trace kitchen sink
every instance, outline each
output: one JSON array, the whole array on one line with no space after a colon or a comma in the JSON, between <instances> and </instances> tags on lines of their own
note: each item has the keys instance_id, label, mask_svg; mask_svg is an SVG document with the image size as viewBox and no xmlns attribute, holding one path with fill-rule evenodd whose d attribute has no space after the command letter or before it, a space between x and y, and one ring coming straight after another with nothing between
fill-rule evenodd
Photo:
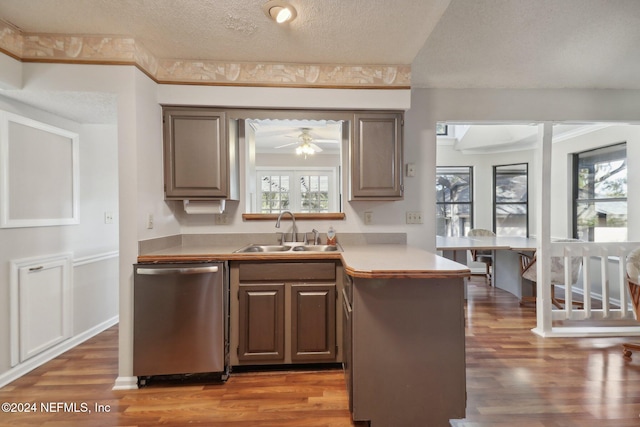
<instances>
[{"instance_id":1,"label":"kitchen sink","mask_svg":"<svg viewBox=\"0 0 640 427\"><path fill-rule=\"evenodd\" d=\"M302 246L296 246L292 247L292 251L300 251L321 252L328 252L337 251L339 250L337 246L333 245L304 245Z\"/></svg>"},{"instance_id":2,"label":"kitchen sink","mask_svg":"<svg viewBox=\"0 0 640 427\"><path fill-rule=\"evenodd\" d=\"M235 251L235 253L251 253L274 252L327 252L340 251L339 246L327 245L301 245L297 246L279 245L271 245L251 244Z\"/></svg>"},{"instance_id":3,"label":"kitchen sink","mask_svg":"<svg viewBox=\"0 0 640 427\"><path fill-rule=\"evenodd\" d=\"M281 252L288 251L292 248L290 246L278 245L263 245L251 244L235 251L237 253L246 253L267 252Z\"/></svg>"}]
</instances>

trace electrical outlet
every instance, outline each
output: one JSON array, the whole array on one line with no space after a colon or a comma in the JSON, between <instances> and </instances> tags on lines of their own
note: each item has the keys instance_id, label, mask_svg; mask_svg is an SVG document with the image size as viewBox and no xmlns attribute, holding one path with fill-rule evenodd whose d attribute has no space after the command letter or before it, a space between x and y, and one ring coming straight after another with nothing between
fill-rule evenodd
<instances>
[{"instance_id":1,"label":"electrical outlet","mask_svg":"<svg viewBox=\"0 0 640 427\"><path fill-rule=\"evenodd\" d=\"M373 212L369 211L365 212L364 213L364 223L368 225L373 223Z\"/></svg>"},{"instance_id":2,"label":"electrical outlet","mask_svg":"<svg viewBox=\"0 0 640 427\"><path fill-rule=\"evenodd\" d=\"M223 225L228 224L228 218L227 214L216 214L215 217L215 224L218 225Z\"/></svg>"},{"instance_id":3,"label":"electrical outlet","mask_svg":"<svg viewBox=\"0 0 640 427\"><path fill-rule=\"evenodd\" d=\"M114 222L114 213L112 212L105 212L104 215L104 223L107 224L113 224Z\"/></svg>"},{"instance_id":4,"label":"electrical outlet","mask_svg":"<svg viewBox=\"0 0 640 427\"><path fill-rule=\"evenodd\" d=\"M153 214L149 213L147 219L147 229L153 229L154 227L154 218Z\"/></svg>"},{"instance_id":5,"label":"electrical outlet","mask_svg":"<svg viewBox=\"0 0 640 427\"><path fill-rule=\"evenodd\" d=\"M409 211L407 212L406 213L406 223L409 224L421 224L423 223L423 219L422 212L418 211Z\"/></svg>"}]
</instances>

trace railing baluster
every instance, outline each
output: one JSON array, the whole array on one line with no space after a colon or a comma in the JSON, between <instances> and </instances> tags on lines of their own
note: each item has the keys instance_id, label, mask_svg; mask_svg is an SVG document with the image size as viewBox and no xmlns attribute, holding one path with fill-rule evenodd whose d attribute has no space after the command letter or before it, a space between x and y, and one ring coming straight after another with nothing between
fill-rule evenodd
<instances>
[{"instance_id":1,"label":"railing baluster","mask_svg":"<svg viewBox=\"0 0 640 427\"><path fill-rule=\"evenodd\" d=\"M602 247L600 251L600 282L602 302L603 318L609 318L610 304L608 279L609 270L608 266L609 262L608 258L609 256L609 252L607 247Z\"/></svg>"},{"instance_id":2,"label":"railing baluster","mask_svg":"<svg viewBox=\"0 0 640 427\"><path fill-rule=\"evenodd\" d=\"M590 248L587 246L581 246L583 265L582 263L583 277L583 289L584 293L583 298L583 307L584 311L585 319L591 318L591 299L592 295L591 284L591 254Z\"/></svg>"},{"instance_id":3,"label":"railing baluster","mask_svg":"<svg viewBox=\"0 0 640 427\"><path fill-rule=\"evenodd\" d=\"M573 285L571 270L571 249L567 246L565 246L564 251L564 282L565 298L564 296L565 303L565 307L566 319L571 319L573 306L572 301L572 283Z\"/></svg>"},{"instance_id":4,"label":"railing baluster","mask_svg":"<svg viewBox=\"0 0 640 427\"><path fill-rule=\"evenodd\" d=\"M627 292L626 287L626 256L631 250L630 248L620 247L619 256L618 270L619 274L618 284L620 292L621 315L623 318L627 317L629 310L629 304Z\"/></svg>"}]
</instances>

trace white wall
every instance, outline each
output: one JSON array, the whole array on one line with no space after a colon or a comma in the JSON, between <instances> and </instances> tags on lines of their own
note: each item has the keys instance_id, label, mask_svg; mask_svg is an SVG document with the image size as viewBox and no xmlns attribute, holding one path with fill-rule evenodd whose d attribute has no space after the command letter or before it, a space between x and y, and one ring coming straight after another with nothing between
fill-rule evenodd
<instances>
[{"instance_id":1,"label":"white wall","mask_svg":"<svg viewBox=\"0 0 640 427\"><path fill-rule=\"evenodd\" d=\"M293 153L280 154L270 153L261 153L256 155L256 166L261 167L268 167L275 166L279 167L287 165L292 165L300 167L335 167L340 165L340 154L331 154L327 155L323 154L315 154L302 161L300 156Z\"/></svg>"},{"instance_id":2,"label":"white wall","mask_svg":"<svg viewBox=\"0 0 640 427\"><path fill-rule=\"evenodd\" d=\"M19 259L43 256L72 251L74 260L73 298L74 302L73 335L78 336L118 316L118 289L117 267L118 233L118 218L116 214L114 224L105 224L104 218L105 212L118 213L117 168L117 129L115 125L83 125L0 96L0 109L51 125L79 133L80 196L80 224L76 225L0 229L0 339L0 379L10 371L10 354L9 261ZM48 176L44 175L37 179L48 180Z\"/></svg>"}]
</instances>

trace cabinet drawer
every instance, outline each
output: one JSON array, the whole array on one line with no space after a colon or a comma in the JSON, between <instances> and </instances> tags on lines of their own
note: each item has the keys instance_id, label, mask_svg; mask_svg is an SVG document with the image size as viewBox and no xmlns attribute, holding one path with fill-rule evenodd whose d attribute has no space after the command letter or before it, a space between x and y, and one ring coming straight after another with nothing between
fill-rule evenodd
<instances>
[{"instance_id":1,"label":"cabinet drawer","mask_svg":"<svg viewBox=\"0 0 640 427\"><path fill-rule=\"evenodd\" d=\"M239 281L245 281L268 280L276 280L285 281L290 280L294 281L313 280L335 280L336 272L336 267L334 262L308 262L276 263L270 262L268 263L241 263L239 266Z\"/></svg>"}]
</instances>

